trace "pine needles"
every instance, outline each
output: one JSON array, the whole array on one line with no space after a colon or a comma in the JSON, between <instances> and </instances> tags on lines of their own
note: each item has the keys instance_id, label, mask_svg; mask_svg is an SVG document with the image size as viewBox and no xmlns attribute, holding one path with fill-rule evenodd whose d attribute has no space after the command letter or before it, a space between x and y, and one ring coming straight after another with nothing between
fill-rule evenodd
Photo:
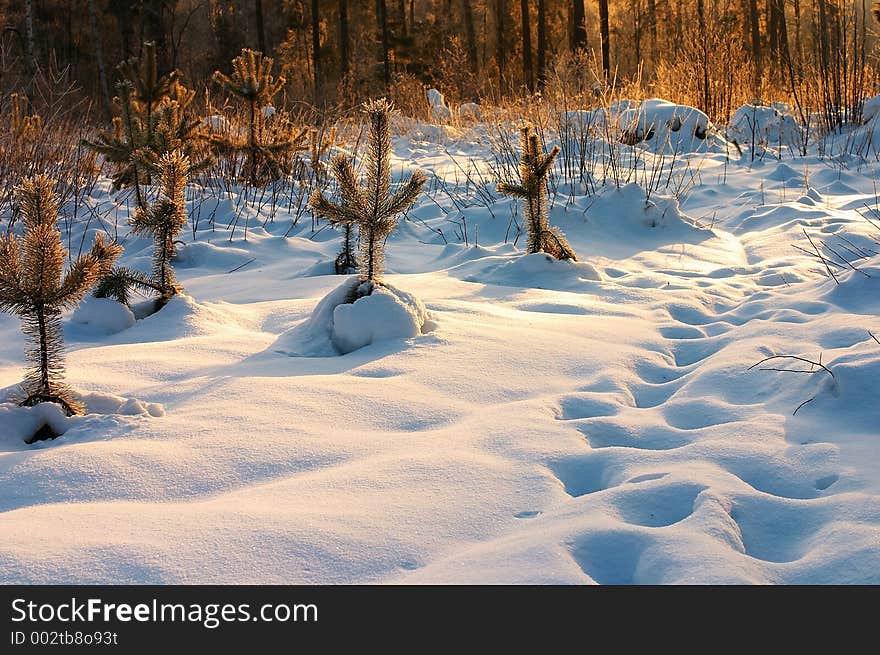
<instances>
[{"instance_id":1,"label":"pine needles","mask_svg":"<svg viewBox=\"0 0 880 655\"><path fill-rule=\"evenodd\" d=\"M21 316L23 330L29 345L25 355L31 366L24 383L25 398L21 402L21 406L32 406L44 402L58 403L68 415L81 413L83 408L63 381L64 369L61 315L63 310L73 308L110 268L121 252L121 247L107 243L98 234L90 251L73 262L65 275L63 271L67 251L62 244L61 234L57 227L58 203L52 188L54 183L43 175L25 181L16 191L26 232L20 245L11 234L0 240L0 310Z\"/></svg>"},{"instance_id":2,"label":"pine needles","mask_svg":"<svg viewBox=\"0 0 880 655\"><path fill-rule=\"evenodd\" d=\"M578 260L561 231L549 224L546 187L549 170L560 151L559 146L554 146L549 153L542 153L537 133L530 124L521 128L521 138L522 154L520 165L521 184L503 182L498 184L496 189L499 193L523 200L527 238L527 251L531 253L544 252L558 259Z\"/></svg>"},{"instance_id":3,"label":"pine needles","mask_svg":"<svg viewBox=\"0 0 880 655\"><path fill-rule=\"evenodd\" d=\"M113 181L115 189L131 186L135 188L139 208L146 208L146 201L140 185L151 183L154 175L159 174L159 162L163 155L174 150L181 150L190 160L189 175L210 165L210 157L199 157L198 150L200 141L206 138L200 127L200 121L189 116L188 109L196 94L182 85L176 71L164 76L158 76L155 43L144 43L142 56L123 61L118 68L123 79L116 86L118 95L115 99L121 114L113 119L113 129L100 132L95 141L83 141L86 146L103 155L106 160L115 166Z\"/></svg>"},{"instance_id":4,"label":"pine needles","mask_svg":"<svg viewBox=\"0 0 880 655\"><path fill-rule=\"evenodd\" d=\"M212 136L210 140L219 153L245 156L241 175L253 186L263 186L291 173L294 153L308 149L306 142L308 129L296 127L284 113L271 108L271 101L287 81L282 75L276 78L271 73L273 60L257 51L246 49L232 61L234 71L230 77L216 70L212 79L239 101L247 113L247 129L244 135L233 133Z\"/></svg>"},{"instance_id":5,"label":"pine needles","mask_svg":"<svg viewBox=\"0 0 880 655\"><path fill-rule=\"evenodd\" d=\"M328 200L320 190L315 190L309 200L310 207L320 216L337 226L357 226L361 252L360 276L363 281L373 283L384 272L384 255L385 241L396 225L398 216L414 204L428 178L418 170L393 193L391 192L390 147L390 118L395 108L383 98L364 104L364 110L369 120L369 138L366 156L366 185L360 189L352 159L340 154L331 160L331 171L338 185L340 197L339 203Z\"/></svg>"},{"instance_id":6,"label":"pine needles","mask_svg":"<svg viewBox=\"0 0 880 655\"><path fill-rule=\"evenodd\" d=\"M185 191L190 164L188 158L178 150L164 155L159 161L161 196L149 209L138 208L131 221L132 233L137 234L146 234L153 237L154 243L152 277L148 280L140 276L133 276L128 279L129 284L155 289L160 293L157 302L159 309L180 291L171 262L175 252L175 243L187 220ZM119 291L114 294L119 298Z\"/></svg>"}]
</instances>

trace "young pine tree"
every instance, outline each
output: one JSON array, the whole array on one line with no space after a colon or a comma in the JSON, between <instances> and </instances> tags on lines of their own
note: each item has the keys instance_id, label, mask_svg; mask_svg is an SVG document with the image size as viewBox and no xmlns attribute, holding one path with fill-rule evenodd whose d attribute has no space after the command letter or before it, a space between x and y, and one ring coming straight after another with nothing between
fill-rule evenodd
<instances>
[{"instance_id":1,"label":"young pine tree","mask_svg":"<svg viewBox=\"0 0 880 655\"><path fill-rule=\"evenodd\" d=\"M113 119L113 129L100 132L95 141L84 141L85 145L104 156L116 169L113 178L114 188L134 186L139 207L146 208L146 199L141 189L141 184L151 184L153 176L159 173L159 161L163 155L173 150L181 150L191 161L191 173L206 167L210 162L209 158L198 156L199 144L205 137L199 120L191 116L188 109L196 94L183 86L175 72L159 77L155 44L144 43L142 55L122 62L118 68L122 78L116 85L117 93L115 100L121 114Z\"/></svg>"},{"instance_id":2,"label":"young pine tree","mask_svg":"<svg viewBox=\"0 0 880 655\"><path fill-rule=\"evenodd\" d=\"M131 220L132 232L136 234L148 234L154 238L153 265L151 278L134 278L134 285L158 290L157 309L163 306L181 290L177 282L171 262L175 252L175 244L177 237L185 225L187 220L185 192L190 163L186 155L178 151L173 151L162 156L159 163L161 195L148 209L139 208ZM108 294L118 298L118 293Z\"/></svg>"},{"instance_id":3,"label":"young pine tree","mask_svg":"<svg viewBox=\"0 0 880 655\"><path fill-rule=\"evenodd\" d=\"M61 311L75 307L95 283L108 272L123 248L107 243L98 234L90 251L76 259L65 274L63 270L67 252L62 244L61 234L57 227L57 200L52 190L52 180L39 176L25 181L17 190L25 230L21 245L11 234L0 240L0 310L20 315L29 345L25 355L32 366L24 383L25 398L21 402L21 406L32 406L44 402L58 403L68 415L81 413L82 408L63 381L64 366L61 321Z\"/></svg>"},{"instance_id":4,"label":"young pine tree","mask_svg":"<svg viewBox=\"0 0 880 655\"><path fill-rule=\"evenodd\" d=\"M527 249L529 253L545 252L558 259L577 259L561 231L549 225L546 191L547 176L552 165L560 150L559 146L554 146L550 153L542 153L538 136L530 124L521 128L522 156L520 166L521 184L498 183L497 192L524 200L524 214L527 233Z\"/></svg>"},{"instance_id":5,"label":"young pine tree","mask_svg":"<svg viewBox=\"0 0 880 655\"><path fill-rule=\"evenodd\" d=\"M216 70L213 79L236 99L246 111L247 129L242 137L234 133L212 136L211 140L218 152L244 156L242 175L253 186L262 186L291 173L294 153L307 149L305 142L308 131L296 127L283 112L267 109L286 81L282 75L275 79L271 72L273 60L258 51L244 49L241 54L232 61L233 72L230 77Z\"/></svg>"},{"instance_id":6,"label":"young pine tree","mask_svg":"<svg viewBox=\"0 0 880 655\"><path fill-rule=\"evenodd\" d=\"M369 139L366 157L366 187L359 188L356 173L351 159L343 155L338 155L332 159L331 170L339 186L340 202L336 203L326 198L320 190L315 190L309 200L310 206L316 213L335 225L357 225L361 252L360 265L360 276L363 281L373 284L384 270L384 253L385 241L396 225L399 215L413 205L427 179L421 171L417 171L393 193L391 193L391 173L389 160L390 146L390 118L393 112L393 106L384 98L364 104L364 110L369 119Z\"/></svg>"}]
</instances>

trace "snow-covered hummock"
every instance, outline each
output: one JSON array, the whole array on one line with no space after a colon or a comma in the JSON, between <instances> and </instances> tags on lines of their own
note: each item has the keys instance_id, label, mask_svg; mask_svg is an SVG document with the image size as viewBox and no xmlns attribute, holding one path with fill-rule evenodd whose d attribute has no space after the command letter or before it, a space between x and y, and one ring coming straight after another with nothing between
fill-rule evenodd
<instances>
[{"instance_id":1,"label":"snow-covered hummock","mask_svg":"<svg viewBox=\"0 0 880 655\"><path fill-rule=\"evenodd\" d=\"M70 317L70 321L74 324L85 326L95 331L110 334L120 332L135 325L135 316L127 306L109 298L86 297L79 305Z\"/></svg>"},{"instance_id":2,"label":"snow-covered hummock","mask_svg":"<svg viewBox=\"0 0 880 655\"><path fill-rule=\"evenodd\" d=\"M452 117L452 113L446 103L444 95L436 89L427 89L427 97L430 108L433 121L443 124L449 122Z\"/></svg>"},{"instance_id":3,"label":"snow-covered hummock","mask_svg":"<svg viewBox=\"0 0 880 655\"><path fill-rule=\"evenodd\" d=\"M744 147L759 146L777 149L781 146L797 146L801 139L801 133L793 116L778 106L763 106L747 104L738 108L734 113L727 130L728 137Z\"/></svg>"},{"instance_id":4,"label":"snow-covered hummock","mask_svg":"<svg viewBox=\"0 0 880 655\"><path fill-rule=\"evenodd\" d=\"M711 124L706 114L700 110L686 105L678 105L655 97L643 101L636 107L621 111L617 116L618 127L621 132L633 135L638 143L643 143L654 152L692 152L707 149L707 143L716 138L710 131Z\"/></svg>"},{"instance_id":5,"label":"snow-covered hummock","mask_svg":"<svg viewBox=\"0 0 880 655\"><path fill-rule=\"evenodd\" d=\"M386 283L420 298L431 318L419 335L379 340L340 356L327 326L347 295L346 279L330 274L341 237L279 209L270 223L249 192L195 193L202 219L195 236L187 229L177 274L187 294L120 333L104 334L65 319L67 380L90 408L57 440L27 447L5 427L34 413L3 402L0 422L0 582L230 583L880 583L880 343L880 261L880 232L861 215L877 220L875 187L880 165L875 158L844 157L831 163L813 148L805 159L783 146L781 157L730 157L722 148L680 153L664 162L663 181L652 194L593 170L589 188L554 171L549 219L564 232L580 261L560 262L524 253L520 205L504 197L481 201L459 169L483 164L493 152L477 137L434 143L396 136L393 143L395 177L417 166L438 178L388 239ZM148 268L152 243L126 235L126 201L115 204L106 179L86 202L114 219L127 246L120 264ZM16 316L0 316L0 387L16 387L24 377L23 339ZM861 248L866 258L847 255L866 274L837 268L838 286L820 263L792 246L810 247L802 230L842 253ZM796 374L748 368L776 353L818 359L834 373ZM359 300L369 316L378 297ZM466 222L468 244L455 230Z\"/></svg>"},{"instance_id":6,"label":"snow-covered hummock","mask_svg":"<svg viewBox=\"0 0 880 655\"><path fill-rule=\"evenodd\" d=\"M423 303L417 298L386 283L376 284L361 282L359 278L353 276L331 292L318 303L311 317L280 337L272 349L276 352L293 356L315 357L349 353L374 343L382 341L412 338L421 334L428 319L428 313ZM351 298L356 296L356 300L351 303Z\"/></svg>"}]
</instances>

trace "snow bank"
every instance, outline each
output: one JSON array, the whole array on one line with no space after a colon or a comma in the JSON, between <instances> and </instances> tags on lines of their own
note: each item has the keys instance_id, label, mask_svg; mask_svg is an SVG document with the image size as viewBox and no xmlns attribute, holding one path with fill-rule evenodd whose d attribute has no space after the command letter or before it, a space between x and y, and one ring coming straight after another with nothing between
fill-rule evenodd
<instances>
[{"instance_id":1,"label":"snow bank","mask_svg":"<svg viewBox=\"0 0 880 655\"><path fill-rule=\"evenodd\" d=\"M412 294L400 290L386 283L376 285L370 295L360 297L352 303L350 299L357 294L361 283L358 277L353 277L332 291L319 302L308 319L280 336L270 350L291 356L310 357L324 357L348 353L376 342L393 339L411 338L421 334L428 317L424 304Z\"/></svg>"},{"instance_id":2,"label":"snow bank","mask_svg":"<svg viewBox=\"0 0 880 655\"><path fill-rule=\"evenodd\" d=\"M88 326L94 330L106 334L112 334L120 332L135 325L135 316L127 306L109 298L86 297L78 306L71 316L72 323Z\"/></svg>"},{"instance_id":3,"label":"snow bank","mask_svg":"<svg viewBox=\"0 0 880 655\"><path fill-rule=\"evenodd\" d=\"M775 106L762 106L746 104L737 109L731 119L727 132L728 137L743 147L749 147L753 144L765 147L791 146L799 144L801 137L797 123L792 115Z\"/></svg>"}]
</instances>

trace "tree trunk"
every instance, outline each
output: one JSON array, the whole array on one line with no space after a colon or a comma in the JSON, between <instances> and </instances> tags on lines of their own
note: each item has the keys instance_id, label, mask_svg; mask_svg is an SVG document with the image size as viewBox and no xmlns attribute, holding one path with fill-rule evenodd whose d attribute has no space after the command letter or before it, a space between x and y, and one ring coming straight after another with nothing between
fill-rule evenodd
<instances>
[{"instance_id":1,"label":"tree trunk","mask_svg":"<svg viewBox=\"0 0 880 655\"><path fill-rule=\"evenodd\" d=\"M471 0L462 0L463 20L464 24L468 58L471 72L477 74L478 58L477 44L475 31L473 9Z\"/></svg>"},{"instance_id":2,"label":"tree trunk","mask_svg":"<svg viewBox=\"0 0 880 655\"><path fill-rule=\"evenodd\" d=\"M407 36L408 32L407 17L406 0L398 0L398 16L401 23L403 36Z\"/></svg>"},{"instance_id":3,"label":"tree trunk","mask_svg":"<svg viewBox=\"0 0 880 655\"><path fill-rule=\"evenodd\" d=\"M26 66L28 78L26 86L26 94L28 101L28 113L31 109L33 91L33 87L38 68L35 51L34 23L33 18L33 0L25 0L25 50Z\"/></svg>"},{"instance_id":4,"label":"tree trunk","mask_svg":"<svg viewBox=\"0 0 880 655\"><path fill-rule=\"evenodd\" d=\"M263 5L262 0L255 0L255 6L254 4L256 25L258 50L264 54L268 54L267 51L265 33L265 25L263 11Z\"/></svg>"},{"instance_id":5,"label":"tree trunk","mask_svg":"<svg viewBox=\"0 0 880 655\"><path fill-rule=\"evenodd\" d=\"M143 0L142 11L143 26L142 27L146 41L150 41L156 43L157 65L159 75L167 74L170 70L169 51L167 46L165 29L162 14L163 0Z\"/></svg>"},{"instance_id":6,"label":"tree trunk","mask_svg":"<svg viewBox=\"0 0 880 655\"><path fill-rule=\"evenodd\" d=\"M312 46L314 97L314 102L315 106L321 106L321 63L320 40L319 0L312 0L311 4L312 40Z\"/></svg>"},{"instance_id":7,"label":"tree trunk","mask_svg":"<svg viewBox=\"0 0 880 655\"><path fill-rule=\"evenodd\" d=\"M656 63L657 53L657 25L656 4L656 0L647 0L647 11L648 15L647 19L649 30L652 60Z\"/></svg>"},{"instance_id":8,"label":"tree trunk","mask_svg":"<svg viewBox=\"0 0 880 655\"><path fill-rule=\"evenodd\" d=\"M587 36L585 20L584 0L572 0L570 13L571 31L571 50L575 51L587 48Z\"/></svg>"},{"instance_id":9,"label":"tree trunk","mask_svg":"<svg viewBox=\"0 0 880 655\"><path fill-rule=\"evenodd\" d=\"M546 11L546 0L538 0L537 57L537 75L539 87L543 88L546 75L547 26Z\"/></svg>"},{"instance_id":10,"label":"tree trunk","mask_svg":"<svg viewBox=\"0 0 880 655\"><path fill-rule=\"evenodd\" d=\"M631 9L633 24L634 56L635 56L636 71L638 71L642 62L641 42L642 32L641 0L631 0Z\"/></svg>"},{"instance_id":11,"label":"tree trunk","mask_svg":"<svg viewBox=\"0 0 880 655\"><path fill-rule=\"evenodd\" d=\"M610 77L610 50L609 13L608 0L599 0L600 29L601 37L602 61L603 74L606 80Z\"/></svg>"},{"instance_id":12,"label":"tree trunk","mask_svg":"<svg viewBox=\"0 0 880 655\"><path fill-rule=\"evenodd\" d=\"M109 118L111 111L111 98L107 78L103 50L103 46L101 34L97 21L97 13L95 5L95 0L88 0L87 5L89 16L90 25L94 47L95 58L102 101L102 107L105 118Z\"/></svg>"},{"instance_id":13,"label":"tree trunk","mask_svg":"<svg viewBox=\"0 0 880 655\"><path fill-rule=\"evenodd\" d=\"M506 0L494 0L495 23L496 41L496 63L498 67L500 80L503 87L507 63L506 59L505 36L505 26Z\"/></svg>"},{"instance_id":14,"label":"tree trunk","mask_svg":"<svg viewBox=\"0 0 880 655\"><path fill-rule=\"evenodd\" d=\"M339 0L339 31L341 75L343 79L349 75L350 71L349 38L348 9L348 0Z\"/></svg>"},{"instance_id":15,"label":"tree trunk","mask_svg":"<svg viewBox=\"0 0 880 655\"><path fill-rule=\"evenodd\" d=\"M531 93L535 90L534 78L532 60L531 35L529 4L528 0L521 0L522 51L523 72L524 78L523 83Z\"/></svg>"},{"instance_id":16,"label":"tree trunk","mask_svg":"<svg viewBox=\"0 0 880 655\"><path fill-rule=\"evenodd\" d=\"M383 71L383 78L386 89L390 88L391 80L389 35L388 31L387 10L386 0L376 0L376 11L382 51Z\"/></svg>"},{"instance_id":17,"label":"tree trunk","mask_svg":"<svg viewBox=\"0 0 880 655\"><path fill-rule=\"evenodd\" d=\"M751 52L753 68L753 82L755 95L758 93L759 81L762 68L761 63L761 42L759 14L757 4L757 0L747 0L748 10L749 29L751 42Z\"/></svg>"}]
</instances>

